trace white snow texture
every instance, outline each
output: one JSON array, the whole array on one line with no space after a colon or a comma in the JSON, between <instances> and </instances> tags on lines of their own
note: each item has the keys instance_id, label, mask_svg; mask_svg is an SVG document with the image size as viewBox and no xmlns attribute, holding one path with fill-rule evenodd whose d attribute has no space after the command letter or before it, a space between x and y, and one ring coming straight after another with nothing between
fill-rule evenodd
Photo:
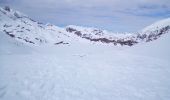
<instances>
[{"instance_id":1,"label":"white snow texture","mask_svg":"<svg viewBox=\"0 0 170 100\"><path fill-rule=\"evenodd\" d=\"M104 44L101 42L95 42L84 39L68 32L64 29L50 24L46 25L31 21L28 17L20 18L21 17L26 16L18 12L17 14L17 18L13 16L14 11L7 12L2 7L0 10L0 100L170 100L170 44L170 31L167 31L166 34L162 34L158 39L150 42L140 42L139 44L132 46L123 46L108 44ZM142 30L142 33L147 33L161 28L170 25L170 18L158 22ZM77 27L79 30L84 31L88 34L96 29L93 28L85 28L76 26L67 26L70 27ZM115 35L112 33L106 32L117 38L120 38L129 36L128 34L124 35ZM99 37L102 35L94 35L92 32L93 37ZM57 46L52 44L57 43ZM11 35L12 33L16 36ZM107 36L107 34L103 36Z\"/></svg>"}]
</instances>

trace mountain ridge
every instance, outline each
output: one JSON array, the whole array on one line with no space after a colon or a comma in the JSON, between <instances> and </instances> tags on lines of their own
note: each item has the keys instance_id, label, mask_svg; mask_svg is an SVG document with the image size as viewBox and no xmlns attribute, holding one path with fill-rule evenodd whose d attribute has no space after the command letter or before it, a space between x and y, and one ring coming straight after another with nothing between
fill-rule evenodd
<instances>
[{"instance_id":1,"label":"mountain ridge","mask_svg":"<svg viewBox=\"0 0 170 100\"><path fill-rule=\"evenodd\" d=\"M169 25L170 21L166 20L167 25L162 21L157 24L153 24L151 28L146 27L143 32L124 34L113 34L104 30L100 30L95 28L89 28L71 25L64 28L49 24L45 25L33 20L26 16L18 13L14 15L15 11L7 7L6 10L0 8L0 86L0 100L75 100L151 100L169 100L170 96L170 44L170 36ZM128 40L137 42L130 47L128 43L126 43ZM113 45L117 44L117 46ZM111 43L104 43L109 42Z\"/></svg>"},{"instance_id":2,"label":"mountain ridge","mask_svg":"<svg viewBox=\"0 0 170 100\"><path fill-rule=\"evenodd\" d=\"M101 30L96 28L84 27L72 25L67 26L64 28L49 24L45 25L34 20L23 14L8 7L3 7L5 8L0 8L0 19L1 23L0 26L0 31L2 31L11 37L22 42L24 42L30 44L38 45L47 44L47 43L57 45L62 44L69 45L75 42L79 42L86 41L94 43L100 43L118 45L125 46L123 45L131 46L143 42L149 42L158 39L162 35L168 33L170 30L170 18L168 18L162 21L160 21L149 26L145 28L140 32L132 33L119 33L115 34L111 32L109 32L105 30Z\"/></svg>"}]
</instances>

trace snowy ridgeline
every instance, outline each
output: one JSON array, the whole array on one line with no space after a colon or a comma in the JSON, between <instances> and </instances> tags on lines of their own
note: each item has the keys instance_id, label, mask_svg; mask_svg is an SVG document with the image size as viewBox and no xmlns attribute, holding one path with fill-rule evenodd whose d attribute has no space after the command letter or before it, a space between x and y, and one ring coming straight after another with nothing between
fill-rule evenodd
<instances>
[{"instance_id":1,"label":"snowy ridgeline","mask_svg":"<svg viewBox=\"0 0 170 100\"><path fill-rule=\"evenodd\" d=\"M98 38L116 39L128 37L132 35L110 35L110 32L101 31L105 34L99 34L95 35L94 28L87 28L75 26L69 26L63 29L53 25L44 25L32 20L24 15L19 13L15 14L15 11L6 8L6 10L0 8L0 30L3 32L0 32L0 100L170 100L170 49L170 32L166 28L169 24L169 19L164 20L154 24L146 28L141 32L146 34L146 37L139 41L145 41L137 45L131 47L125 46L101 45L102 43L95 42L95 45L88 40ZM153 36L159 38L154 41L148 43L144 43ZM40 45L43 44L47 44L49 45L37 46L32 45ZM79 33L80 30L81 36Z\"/></svg>"},{"instance_id":2,"label":"snowy ridgeline","mask_svg":"<svg viewBox=\"0 0 170 100\"><path fill-rule=\"evenodd\" d=\"M61 28L54 25L49 24L45 25L36 21L21 13L13 10L8 7L4 7L6 8L0 8L0 31L2 31L11 37L15 38L16 40L29 44L37 45L46 44L58 45L59 44L67 45L79 42L96 43L110 44L117 45L125 45L132 46L135 44L142 42L149 42L157 39L164 34L170 31L170 18L160 21L152 25L147 27L141 31L134 33L115 33L109 32L105 30L99 30L101 29L83 27L71 25L64 28Z\"/></svg>"}]
</instances>

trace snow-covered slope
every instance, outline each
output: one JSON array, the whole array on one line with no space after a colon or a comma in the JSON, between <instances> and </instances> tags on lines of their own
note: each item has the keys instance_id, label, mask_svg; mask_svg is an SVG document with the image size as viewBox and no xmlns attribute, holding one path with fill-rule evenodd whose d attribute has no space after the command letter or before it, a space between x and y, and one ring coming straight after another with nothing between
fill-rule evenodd
<instances>
[{"instance_id":1,"label":"snow-covered slope","mask_svg":"<svg viewBox=\"0 0 170 100\"><path fill-rule=\"evenodd\" d=\"M170 32L166 34L165 34L158 39L154 41L147 43L141 43L140 45L136 45L130 48L125 49L128 50L125 52L127 52L140 55L143 56L156 57L154 58L162 59L166 60L170 62L170 45L169 47L170 39Z\"/></svg>"},{"instance_id":2,"label":"snow-covered slope","mask_svg":"<svg viewBox=\"0 0 170 100\"><path fill-rule=\"evenodd\" d=\"M0 100L170 100L170 94L170 45L169 47L170 39L169 24L163 25L164 21L159 22L150 26L153 29L145 28L143 32L133 34L110 35L110 32L100 30L93 28L88 28L76 26L69 26L65 28L61 28L50 24L44 25L32 20L24 15L19 13L17 14L12 10L7 8L5 10L0 8ZM124 46L102 45L100 44L104 43L128 45L133 41L141 44L130 47ZM35 45L40 45L42 44L48 44L41 46L32 46ZM94 44L90 43L89 40L96 43ZM169 19L164 22L168 23L169 23ZM55 46L58 44L66 44L62 45ZM155 28L159 25L159 29Z\"/></svg>"},{"instance_id":3,"label":"snow-covered slope","mask_svg":"<svg viewBox=\"0 0 170 100\"><path fill-rule=\"evenodd\" d=\"M170 18L169 18L156 22L153 24L149 26L148 26L141 31L141 34L139 34L139 38L147 42L149 42L155 40L156 40L163 35L170 32Z\"/></svg>"},{"instance_id":4,"label":"snow-covered slope","mask_svg":"<svg viewBox=\"0 0 170 100\"><path fill-rule=\"evenodd\" d=\"M159 30L164 27L170 26L170 18L166 18L168 19L164 19L160 21L156 22L149 26L148 26L141 31L144 33L152 31Z\"/></svg>"},{"instance_id":5,"label":"snow-covered slope","mask_svg":"<svg viewBox=\"0 0 170 100\"><path fill-rule=\"evenodd\" d=\"M101 29L83 27L71 25L64 28L61 28L54 25L49 24L45 25L36 21L21 13L13 10L8 7L4 7L6 8L0 8L0 31L2 31L11 37L12 37L19 41L29 44L34 44L38 45L45 44L56 44L54 45L63 44L68 45L73 44L79 42L85 42L90 43L88 42L97 43L101 43L117 45L126 45L131 46L135 44L139 43L143 41L145 42L149 42L155 40L161 36L163 34L167 33L170 29L170 18L164 20L156 23L150 26L149 26L140 32L136 33L116 33L109 32L105 30L99 30Z\"/></svg>"},{"instance_id":6,"label":"snow-covered slope","mask_svg":"<svg viewBox=\"0 0 170 100\"><path fill-rule=\"evenodd\" d=\"M120 47L108 45L88 44L78 43L73 45L67 46L45 46L37 47L33 53L29 54L25 53L15 55L1 54L0 52L0 100L9 100L13 99L18 100L93 100L114 100L112 99L121 100L169 100L170 96L170 67L169 54L170 56L169 47L169 34L166 34L157 41L150 42L146 44L142 44L131 47ZM167 56L159 56L164 54L164 49Z\"/></svg>"},{"instance_id":7,"label":"snow-covered slope","mask_svg":"<svg viewBox=\"0 0 170 100\"><path fill-rule=\"evenodd\" d=\"M14 39L10 37L5 34L4 35L1 31L0 33L0 55L4 55L8 54L6 55L18 54L29 53L27 54L31 53L32 49L32 48L22 43L17 41Z\"/></svg>"},{"instance_id":8,"label":"snow-covered slope","mask_svg":"<svg viewBox=\"0 0 170 100\"><path fill-rule=\"evenodd\" d=\"M101 30L96 28L90 28L77 26L71 25L69 26L67 26L66 29L67 32L72 33L84 39L86 39L92 42L96 42L99 43L99 42L108 44L119 45L126 45L131 46L137 43L137 41L135 41L136 35L137 34L128 33L124 34L120 33L115 33L109 32L105 30Z\"/></svg>"},{"instance_id":9,"label":"snow-covered slope","mask_svg":"<svg viewBox=\"0 0 170 100\"><path fill-rule=\"evenodd\" d=\"M64 44L69 44L68 41L74 41L73 39L74 37L76 41L76 38L70 34L69 34L63 30L65 29L63 29L53 25L44 25L36 21L35 21L27 16L24 15L7 7L8 8L0 8L0 31L2 31L11 37L12 37L19 41L29 44L35 44L39 45L48 43L49 44L55 44L61 42Z\"/></svg>"}]
</instances>

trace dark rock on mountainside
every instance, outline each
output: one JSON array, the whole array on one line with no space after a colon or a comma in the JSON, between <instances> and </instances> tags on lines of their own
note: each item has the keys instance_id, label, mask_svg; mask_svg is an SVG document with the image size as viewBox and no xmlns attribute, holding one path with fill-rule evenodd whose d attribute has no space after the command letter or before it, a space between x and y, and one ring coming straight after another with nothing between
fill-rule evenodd
<instances>
[{"instance_id":1,"label":"dark rock on mountainside","mask_svg":"<svg viewBox=\"0 0 170 100\"><path fill-rule=\"evenodd\" d=\"M36 44L47 43L51 43L55 45L64 44L69 44L70 40L71 38L73 42L75 37L80 38L74 40L79 43L79 39L84 39L92 42L99 43L118 45L125 46L132 46L141 42L148 42L156 40L162 36L164 34L168 33L170 30L170 24L167 23L170 22L170 19L164 21L155 25L153 25L153 29L151 32L150 28L146 28L147 30L140 33L132 33L124 34L126 33L121 33L118 35L111 32L105 31L107 30L102 30L95 28L90 28L78 26L71 25L65 28L61 28L54 25L45 25L36 21L25 15L17 11L12 10L10 7L7 6L3 8L0 8L0 21L2 21L0 24L1 31L2 31L12 38L15 38L27 43ZM64 41L69 41L69 43L68 42Z\"/></svg>"},{"instance_id":2,"label":"dark rock on mountainside","mask_svg":"<svg viewBox=\"0 0 170 100\"><path fill-rule=\"evenodd\" d=\"M135 34L130 37L129 36L127 40L127 38L123 38L115 39L117 40L107 38L103 36L103 31L93 30L93 32L98 32L94 35L98 35L101 37L99 38L90 37L92 36L86 33L85 35L83 32L82 32L74 28L69 27L67 28L66 29L67 32L73 33L78 36L85 39L89 40L93 42L98 42L107 43L105 44L111 43L115 45L120 44L118 45L125 46L123 45L132 46L138 43L139 40L142 41L150 42L151 41L158 39L161 35L166 33L166 32L170 30L170 26L165 26L167 27L164 27L159 30L152 31L148 33L141 33Z\"/></svg>"},{"instance_id":3,"label":"dark rock on mountainside","mask_svg":"<svg viewBox=\"0 0 170 100\"><path fill-rule=\"evenodd\" d=\"M9 6L5 6L4 9L5 10L9 12L11 11L10 7Z\"/></svg>"},{"instance_id":4,"label":"dark rock on mountainside","mask_svg":"<svg viewBox=\"0 0 170 100\"><path fill-rule=\"evenodd\" d=\"M11 37L14 38L15 36L16 35L12 34L13 32L12 31L8 31L4 30L5 33Z\"/></svg>"}]
</instances>

